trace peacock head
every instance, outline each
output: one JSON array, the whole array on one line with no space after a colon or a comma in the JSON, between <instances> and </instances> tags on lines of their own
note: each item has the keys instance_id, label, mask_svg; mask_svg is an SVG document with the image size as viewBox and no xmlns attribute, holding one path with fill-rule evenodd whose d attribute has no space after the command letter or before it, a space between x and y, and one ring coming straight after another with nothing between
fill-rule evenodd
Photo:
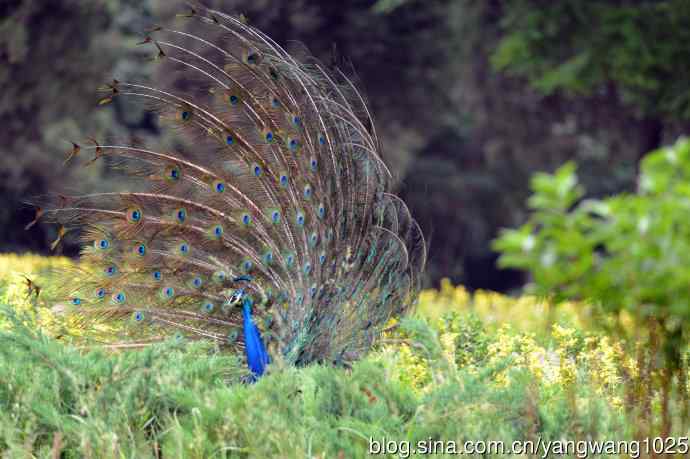
<instances>
[{"instance_id":1,"label":"peacock head","mask_svg":"<svg viewBox=\"0 0 690 459\"><path fill-rule=\"evenodd\" d=\"M246 284L239 288L235 289L229 289L222 292L226 299L223 306L226 308L240 305L244 305L249 302L251 306L251 299L247 292L247 288L251 289L250 283L252 279L248 276L241 276L233 279L233 282L242 284Z\"/></svg>"}]
</instances>

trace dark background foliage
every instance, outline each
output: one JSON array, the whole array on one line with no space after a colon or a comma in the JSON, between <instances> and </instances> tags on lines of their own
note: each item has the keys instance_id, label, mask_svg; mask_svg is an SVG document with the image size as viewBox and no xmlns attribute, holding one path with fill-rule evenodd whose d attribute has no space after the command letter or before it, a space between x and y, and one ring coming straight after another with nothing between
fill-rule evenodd
<instances>
[{"instance_id":1,"label":"dark background foliage","mask_svg":"<svg viewBox=\"0 0 690 459\"><path fill-rule=\"evenodd\" d=\"M384 154L397 177L399 190L420 222L430 242L429 284L446 275L473 288L511 289L525 281L516 272L497 269L490 243L500 228L525 222L529 178L535 171L551 171L569 159L578 163L579 177L591 195L601 197L633 188L639 162L647 151L672 141L690 127L690 3L685 0L548 0L391 0L337 2L326 1L206 0L208 5L240 13L289 49L301 41L323 62L335 63L354 77L369 100L384 147ZM31 209L21 203L30 196L58 189L84 191L97 187L117 188L117 180L100 169L83 168L77 163L61 167L71 140L88 143L88 137L156 138L162 136L152 118L139 108L116 103L109 107L97 107L96 87L112 78L145 80L155 77L155 66L141 64L151 50L135 46L148 26L173 19L185 4L161 0L57 0L53 1L9 0L0 4L0 251L47 251L56 229L39 225L25 232L22 227L34 217ZM76 245L65 250L76 255Z\"/></svg>"}]
</instances>

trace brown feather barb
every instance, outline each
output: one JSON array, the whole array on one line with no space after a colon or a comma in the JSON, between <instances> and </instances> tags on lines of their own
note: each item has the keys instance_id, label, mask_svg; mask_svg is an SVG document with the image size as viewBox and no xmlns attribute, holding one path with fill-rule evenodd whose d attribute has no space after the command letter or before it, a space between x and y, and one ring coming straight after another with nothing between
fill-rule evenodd
<instances>
[{"instance_id":1,"label":"brown feather barb","mask_svg":"<svg viewBox=\"0 0 690 459\"><path fill-rule=\"evenodd\" d=\"M158 116L163 127L175 130L186 146L173 151L146 144L123 145L113 142L75 146L68 160L88 149L96 153L89 163L106 158L108 165L128 174L133 180L131 191L103 192L54 199L44 205L43 218L62 225L54 247L65 237L68 228L82 228L84 266L96 266L95 270L79 268L79 286L68 285L65 297L85 320L123 320L130 342L146 343L173 330L185 337L210 339L238 350L243 349L242 311L232 293L240 290L253 299L253 317L272 351L293 365L322 361L340 363L362 355L380 335L392 317L408 311L415 301L426 259L424 236L403 202L390 192L391 176L381 157L379 141L364 100L344 74L327 69L312 56L300 62L263 33L247 24L247 19L194 5L179 28L155 26L141 42L155 47L161 80L156 85L116 80L100 89L109 93L99 103L108 103L116 96L145 102Z\"/></svg>"}]
</instances>

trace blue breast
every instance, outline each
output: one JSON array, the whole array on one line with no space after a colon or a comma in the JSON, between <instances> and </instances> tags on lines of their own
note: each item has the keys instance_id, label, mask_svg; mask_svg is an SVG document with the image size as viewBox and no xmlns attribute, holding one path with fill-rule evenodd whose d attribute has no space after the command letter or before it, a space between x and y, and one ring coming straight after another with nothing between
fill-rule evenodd
<instances>
[{"instance_id":1,"label":"blue breast","mask_svg":"<svg viewBox=\"0 0 690 459\"><path fill-rule=\"evenodd\" d=\"M270 360L260 333L253 321L251 309L253 302L251 298L245 297L243 300L243 321L245 341L245 350L248 365L255 378L260 377L264 372Z\"/></svg>"}]
</instances>

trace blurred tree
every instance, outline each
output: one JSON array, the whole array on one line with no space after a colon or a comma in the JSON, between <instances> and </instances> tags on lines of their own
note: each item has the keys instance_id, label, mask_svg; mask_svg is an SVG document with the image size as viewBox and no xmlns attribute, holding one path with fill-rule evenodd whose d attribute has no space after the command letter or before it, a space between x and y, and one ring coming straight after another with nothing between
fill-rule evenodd
<instances>
[{"instance_id":1,"label":"blurred tree","mask_svg":"<svg viewBox=\"0 0 690 459\"><path fill-rule=\"evenodd\" d=\"M136 2L108 0L64 0L53 2L39 2L24 0L11 0L0 5L0 99L0 184L2 199L0 214L0 241L2 250L44 250L52 236L49 228L36 225L29 233L21 230L33 217L33 209L21 204L31 196L60 189L67 191L92 188L102 177L99 169L86 170L73 164L66 168L61 167L67 153L71 148L71 140L81 142L88 136L99 137L116 128L117 123L108 111L96 111L97 87L107 79L122 53L118 43L123 37L112 18L123 13Z\"/></svg>"}]
</instances>

